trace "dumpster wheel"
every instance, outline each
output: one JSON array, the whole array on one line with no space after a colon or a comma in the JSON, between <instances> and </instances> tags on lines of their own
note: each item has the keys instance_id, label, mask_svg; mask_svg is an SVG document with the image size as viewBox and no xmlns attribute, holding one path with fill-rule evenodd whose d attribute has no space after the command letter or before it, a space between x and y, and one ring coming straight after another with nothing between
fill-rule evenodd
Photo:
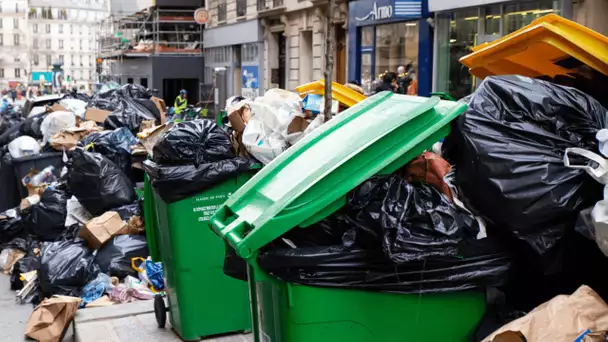
<instances>
[{"instance_id":1,"label":"dumpster wheel","mask_svg":"<svg viewBox=\"0 0 608 342\"><path fill-rule=\"evenodd\" d=\"M167 308L164 301L163 296L157 294L154 298L154 307L155 317L159 328L164 328L166 324L167 314Z\"/></svg>"}]
</instances>

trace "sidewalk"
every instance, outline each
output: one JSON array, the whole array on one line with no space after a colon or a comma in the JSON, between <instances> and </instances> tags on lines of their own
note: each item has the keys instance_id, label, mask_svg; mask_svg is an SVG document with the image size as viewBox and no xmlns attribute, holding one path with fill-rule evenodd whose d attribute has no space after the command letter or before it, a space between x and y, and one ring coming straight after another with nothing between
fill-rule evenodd
<instances>
[{"instance_id":1,"label":"sidewalk","mask_svg":"<svg viewBox=\"0 0 608 342\"><path fill-rule=\"evenodd\" d=\"M165 342L182 341L175 332L171 330L169 320L167 320L167 327L163 329L158 328L153 309L153 301L141 301L132 303L124 304L101 308L83 309L79 310L75 318L73 327L67 333L64 341L73 342L150 342L154 341ZM250 342L254 340L252 334L236 334L228 336L219 337L202 340L208 342Z\"/></svg>"}]
</instances>

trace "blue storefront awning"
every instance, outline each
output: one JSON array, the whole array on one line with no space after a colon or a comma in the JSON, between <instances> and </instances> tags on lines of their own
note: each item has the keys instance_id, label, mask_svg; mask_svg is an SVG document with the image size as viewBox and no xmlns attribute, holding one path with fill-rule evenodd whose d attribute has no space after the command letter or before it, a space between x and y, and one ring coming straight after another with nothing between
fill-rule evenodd
<instances>
[{"instance_id":1,"label":"blue storefront awning","mask_svg":"<svg viewBox=\"0 0 608 342\"><path fill-rule=\"evenodd\" d=\"M362 26L393 22L398 21L418 19L424 16L426 11L423 0L359 0L349 3L349 24L353 24L356 26Z\"/></svg>"}]
</instances>

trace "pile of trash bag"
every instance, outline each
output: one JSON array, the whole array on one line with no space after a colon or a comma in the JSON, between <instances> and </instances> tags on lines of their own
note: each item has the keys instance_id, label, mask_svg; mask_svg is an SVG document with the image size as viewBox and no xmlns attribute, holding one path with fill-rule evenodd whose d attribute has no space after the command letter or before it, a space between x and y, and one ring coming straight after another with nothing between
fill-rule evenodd
<instances>
[{"instance_id":1,"label":"pile of trash bag","mask_svg":"<svg viewBox=\"0 0 608 342\"><path fill-rule=\"evenodd\" d=\"M22 219L19 208L15 208L13 209L9 209L1 213L0 214L0 243L6 243L21 235L24 229L23 219Z\"/></svg>"},{"instance_id":2,"label":"pile of trash bag","mask_svg":"<svg viewBox=\"0 0 608 342\"><path fill-rule=\"evenodd\" d=\"M162 134L158 141L153 148L153 161L160 164L171 165L182 165L193 164L197 166L202 164L211 163L235 157L233 147L230 138L223 129L219 127L216 123L210 120L196 120L194 121L182 122L175 125Z\"/></svg>"},{"instance_id":3,"label":"pile of trash bag","mask_svg":"<svg viewBox=\"0 0 608 342\"><path fill-rule=\"evenodd\" d=\"M138 198L133 185L129 178L111 161L102 155L98 153L87 152L82 149L76 148L72 154L72 164L69 170L68 181L69 188L83 206L92 214L96 216L100 215L107 211L120 206L132 203Z\"/></svg>"},{"instance_id":4,"label":"pile of trash bag","mask_svg":"<svg viewBox=\"0 0 608 342\"><path fill-rule=\"evenodd\" d=\"M49 187L44 191L40 197L40 202L22 210L23 223L28 233L34 236L41 241L53 241L63 234L65 227L64 225L67 214L67 207L68 195L65 191L55 188Z\"/></svg>"},{"instance_id":5,"label":"pile of trash bag","mask_svg":"<svg viewBox=\"0 0 608 342\"><path fill-rule=\"evenodd\" d=\"M152 185L156 192L165 202L170 203L183 199L200 192L224 180L238 175L251 169L256 164L250 157L235 157L234 147L227 133L210 120L203 119L178 123L174 125L161 135L153 148L153 160L146 160L141 164L148 175Z\"/></svg>"},{"instance_id":6,"label":"pile of trash bag","mask_svg":"<svg viewBox=\"0 0 608 342\"><path fill-rule=\"evenodd\" d=\"M373 177L348 194L348 204L339 212L312 226L290 231L263 249L258 258L260 267L272 275L288 281L308 285L409 293L437 293L480 289L504 284L511 264L511 258L508 252L497 239L485 237L483 226L471 213L451 202L447 196L431 185L410 183L397 173L389 176Z\"/></svg>"},{"instance_id":7,"label":"pile of trash bag","mask_svg":"<svg viewBox=\"0 0 608 342\"><path fill-rule=\"evenodd\" d=\"M538 254L545 254L573 227L579 212L601 199L603 187L583 170L564 167L563 157L567 148L578 147L593 151L598 151L597 131L607 126L608 112L598 101L579 90L521 76L487 77L468 99L468 110L454 122L453 132L443 145L449 160L456 168L456 183L471 206L492 224L502 230L508 231L524 241Z\"/></svg>"},{"instance_id":8,"label":"pile of trash bag","mask_svg":"<svg viewBox=\"0 0 608 342\"><path fill-rule=\"evenodd\" d=\"M120 235L114 237L103 246L97 253L95 257L95 262L99 267L102 272L112 276L123 278L129 275L133 276L137 276L137 271L132 266L132 258L148 258L149 252L146 238L138 235Z\"/></svg>"},{"instance_id":9,"label":"pile of trash bag","mask_svg":"<svg viewBox=\"0 0 608 342\"><path fill-rule=\"evenodd\" d=\"M39 274L39 281L41 293L46 296L55 295L62 295L78 297L81 293L83 287L92 280L96 278L99 272L99 268L94 261L94 255L87 247L85 241L81 240L75 240L71 241L61 241L46 243L42 246Z\"/></svg>"},{"instance_id":10,"label":"pile of trash bag","mask_svg":"<svg viewBox=\"0 0 608 342\"><path fill-rule=\"evenodd\" d=\"M31 137L35 139L43 139L43 133L41 127L43 122L49 114L45 112L37 114L28 116L25 120L20 126L19 130L21 134L27 136Z\"/></svg>"},{"instance_id":11,"label":"pile of trash bag","mask_svg":"<svg viewBox=\"0 0 608 342\"><path fill-rule=\"evenodd\" d=\"M100 153L110 160L128 176L131 176L131 167L132 163L131 152L131 147L137 144L138 140L128 128L124 127L110 131L92 132L79 141L78 146L85 148L90 146L90 151Z\"/></svg>"}]
</instances>

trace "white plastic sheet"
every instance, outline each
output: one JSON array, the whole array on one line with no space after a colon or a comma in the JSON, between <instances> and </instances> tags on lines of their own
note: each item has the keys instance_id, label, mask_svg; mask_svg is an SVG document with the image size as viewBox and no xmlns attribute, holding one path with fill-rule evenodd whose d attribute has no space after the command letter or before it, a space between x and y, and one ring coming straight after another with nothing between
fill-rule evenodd
<instances>
[{"instance_id":1,"label":"white plastic sheet","mask_svg":"<svg viewBox=\"0 0 608 342\"><path fill-rule=\"evenodd\" d=\"M74 113L76 115L83 119L84 119L86 110L86 107L87 103L81 100L77 99L64 99L59 102L59 105Z\"/></svg>"}]
</instances>

